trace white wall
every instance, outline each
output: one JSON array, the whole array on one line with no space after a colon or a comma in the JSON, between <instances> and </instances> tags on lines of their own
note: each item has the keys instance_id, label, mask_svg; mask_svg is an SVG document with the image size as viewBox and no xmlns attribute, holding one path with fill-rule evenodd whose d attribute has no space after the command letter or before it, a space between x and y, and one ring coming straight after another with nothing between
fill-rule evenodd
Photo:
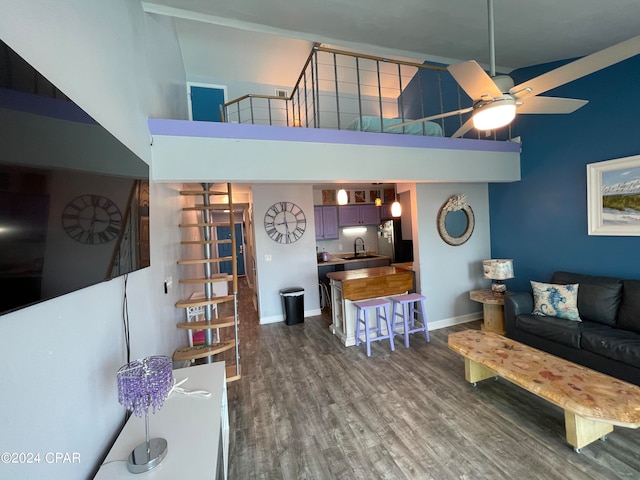
<instances>
[{"instance_id":1,"label":"white wall","mask_svg":"<svg viewBox=\"0 0 640 480\"><path fill-rule=\"evenodd\" d=\"M487 150L467 150L463 147L478 140L446 139L453 148L427 148L428 143L444 140L427 137L417 137L421 147L394 146L374 144L328 143L323 129L298 129L281 127L288 137L282 141L283 132L275 139L258 138L256 132L265 127L253 126L243 131L244 136L256 135L252 138L224 138L224 128L230 128L228 124L213 123L205 125L201 122L192 136L153 133L153 157L155 177L158 181L181 181L190 182L205 178L215 181L228 181L244 183L269 182L298 182L323 184L331 182L370 183L383 179L390 182L430 181L435 182L510 182L520 180L520 153L516 151L490 151L491 142L483 143ZM342 132L342 138L354 134L363 143L368 133ZM170 122L156 121L150 128L160 130L160 124L172 129ZM231 162L215 162L216 158L232 158ZM305 135L298 141L295 135ZM212 157L211 152L216 152L216 157Z\"/></svg>"},{"instance_id":2,"label":"white wall","mask_svg":"<svg viewBox=\"0 0 640 480\"><path fill-rule=\"evenodd\" d=\"M368 251L377 251L378 243L377 233L378 225L366 225L367 232L357 233L345 232L343 227L338 228L339 238L334 240L317 240L316 243L319 252L326 251L332 254L338 254L346 256L348 254L354 255L354 245L355 239L359 237L364 240L365 249ZM359 246L360 250L363 247Z\"/></svg>"},{"instance_id":3,"label":"white wall","mask_svg":"<svg viewBox=\"0 0 640 480\"><path fill-rule=\"evenodd\" d=\"M260 288L258 293L260 323L269 323L283 320L283 308L279 291L284 288L301 287L305 289L304 298L305 316L320 314L315 232L313 220L313 194L311 185L252 185L253 203L257 282ZM307 227L303 236L294 244L278 244L266 234L263 221L267 209L273 204L281 201L289 201L295 203L304 211L307 221ZM272 260L265 262L265 255L270 255Z\"/></svg>"},{"instance_id":4,"label":"white wall","mask_svg":"<svg viewBox=\"0 0 640 480\"><path fill-rule=\"evenodd\" d=\"M490 258L490 240L488 190L488 184L418 184L409 187L412 194L412 210L415 210L413 223L414 263L418 262L419 268L417 283L420 291L427 299L426 305L430 328L437 328L482 317L480 304L469 299L469 291L479 288L488 288L488 281L483 279L481 261ZM469 240L461 246L452 246L444 242L437 233L436 220L438 211L448 198L457 194L466 194L475 216L475 229ZM398 191L405 191L405 186L398 186Z\"/></svg>"},{"instance_id":5,"label":"white wall","mask_svg":"<svg viewBox=\"0 0 640 480\"><path fill-rule=\"evenodd\" d=\"M0 377L5 385L0 391L0 452L76 452L80 454L81 464L50 465L45 462L35 465L0 465L0 477L7 478L85 479L89 477L105 455L124 417L124 411L117 401L116 371L125 361L122 319L124 279L120 278L0 317L0 345L6 360L0 367ZM0 0L0 30L2 39L149 164L150 154L147 118L151 112L170 118L186 118L186 102L182 94L172 103L166 103L167 96L178 83L185 85L184 75L170 22L146 22L139 2L132 0L68 0L62 4L45 0ZM127 289L133 358L151 354L170 354L185 337L173 328L177 318L183 318L183 313L174 308L176 289L164 296L162 284L165 275L178 275L175 263L177 255L177 218L170 213L178 206L175 192L152 182L150 215L151 235L151 267L129 275Z\"/></svg>"}]
</instances>

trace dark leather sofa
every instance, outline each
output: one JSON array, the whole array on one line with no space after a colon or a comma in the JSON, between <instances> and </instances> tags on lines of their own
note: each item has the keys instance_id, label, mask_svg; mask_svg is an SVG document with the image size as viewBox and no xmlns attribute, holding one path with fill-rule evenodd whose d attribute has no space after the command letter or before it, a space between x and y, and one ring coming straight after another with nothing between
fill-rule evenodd
<instances>
[{"instance_id":1,"label":"dark leather sofa","mask_svg":"<svg viewBox=\"0 0 640 480\"><path fill-rule=\"evenodd\" d=\"M581 323L550 316L533 315L533 295L527 292L508 292L505 296L505 314L506 336L522 343L631 383L640 385L640 280L627 280L609 277L593 276L567 272L555 272L549 283L562 284L579 284L577 300Z\"/></svg>"}]
</instances>

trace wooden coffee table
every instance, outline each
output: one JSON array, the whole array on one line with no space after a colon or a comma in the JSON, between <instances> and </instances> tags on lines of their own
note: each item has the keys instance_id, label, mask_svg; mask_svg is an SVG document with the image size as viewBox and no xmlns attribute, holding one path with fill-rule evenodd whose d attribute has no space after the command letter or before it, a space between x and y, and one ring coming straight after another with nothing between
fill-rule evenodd
<instances>
[{"instance_id":1,"label":"wooden coffee table","mask_svg":"<svg viewBox=\"0 0 640 480\"><path fill-rule=\"evenodd\" d=\"M491 332L468 330L448 335L448 347L465 357L465 379L475 385L478 381L499 376L564 409L566 436L567 441L576 451L613 431L614 426L640 428L640 387L622 381L514 341Z\"/></svg>"}]
</instances>

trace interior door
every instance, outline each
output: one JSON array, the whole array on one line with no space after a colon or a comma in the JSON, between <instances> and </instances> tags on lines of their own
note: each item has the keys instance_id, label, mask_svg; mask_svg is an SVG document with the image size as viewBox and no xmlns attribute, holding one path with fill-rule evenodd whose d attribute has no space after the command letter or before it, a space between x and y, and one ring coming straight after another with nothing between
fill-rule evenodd
<instances>
[{"instance_id":1,"label":"interior door","mask_svg":"<svg viewBox=\"0 0 640 480\"><path fill-rule=\"evenodd\" d=\"M191 119L195 121L203 121L222 122L220 111L226 100L226 88L217 86L200 84L188 84L188 88L190 108Z\"/></svg>"},{"instance_id":2,"label":"interior door","mask_svg":"<svg viewBox=\"0 0 640 480\"><path fill-rule=\"evenodd\" d=\"M244 243L242 227L241 223L235 223L236 246L237 266L237 275L245 275L244 248ZM218 245L218 253L219 257L232 256L232 243L224 243ZM219 240L231 238L230 226L220 226L216 227L217 237ZM223 262L220 262L220 273L232 274L232 265L230 261Z\"/></svg>"}]
</instances>

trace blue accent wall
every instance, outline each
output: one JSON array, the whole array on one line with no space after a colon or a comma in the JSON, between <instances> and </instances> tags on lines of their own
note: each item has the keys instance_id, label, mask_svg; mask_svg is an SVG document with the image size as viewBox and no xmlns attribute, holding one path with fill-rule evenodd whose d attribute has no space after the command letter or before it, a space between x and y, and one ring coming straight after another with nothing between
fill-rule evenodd
<instances>
[{"instance_id":1,"label":"blue accent wall","mask_svg":"<svg viewBox=\"0 0 640 480\"><path fill-rule=\"evenodd\" d=\"M473 106L473 101L458 84L449 72L430 69L420 69L406 86L398 98L399 111L405 119L417 119L467 108ZM445 137L451 137L471 116L471 112L433 120L441 126ZM510 136L509 126L491 132L489 139L507 140ZM466 138L488 138L485 134L472 129L463 136ZM439 63L424 62L425 65L440 66L447 66Z\"/></svg>"},{"instance_id":2,"label":"blue accent wall","mask_svg":"<svg viewBox=\"0 0 640 480\"><path fill-rule=\"evenodd\" d=\"M515 121L514 134L522 137L521 182L506 184L493 184L489 186L492 258L514 258L515 278L507 282L508 289L516 291L530 289L529 280L547 281L555 270L640 279L640 237L604 236L588 236L587 228L586 164L640 154L640 91L637 86L640 75L640 57L637 56L543 94L547 96L566 97L590 100L588 104L574 113L566 115L519 115ZM554 63L513 71L511 75L517 84L561 65Z\"/></svg>"},{"instance_id":3,"label":"blue accent wall","mask_svg":"<svg viewBox=\"0 0 640 480\"><path fill-rule=\"evenodd\" d=\"M399 111L403 112L406 119L417 119L446 112L457 110L471 106L472 102L470 98L463 90L459 89L457 84L449 72L429 69L420 69L403 90L398 99L399 103ZM458 115L433 121L441 125L445 136L451 136L461 125L460 119ZM425 62L425 65L446 66L438 63ZM468 118L467 114L464 119Z\"/></svg>"}]
</instances>

